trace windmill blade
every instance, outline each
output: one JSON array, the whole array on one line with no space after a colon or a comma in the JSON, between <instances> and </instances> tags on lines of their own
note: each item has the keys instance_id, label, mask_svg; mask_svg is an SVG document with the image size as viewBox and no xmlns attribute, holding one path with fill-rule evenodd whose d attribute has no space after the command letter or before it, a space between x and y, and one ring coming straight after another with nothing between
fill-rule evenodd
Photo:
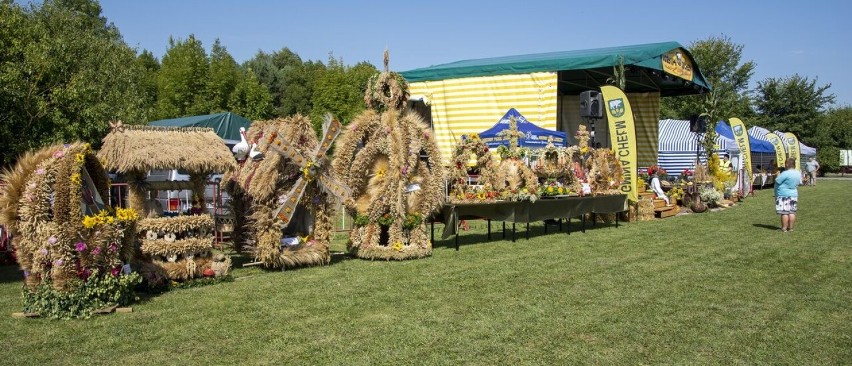
<instances>
[{"instance_id":1,"label":"windmill blade","mask_svg":"<svg viewBox=\"0 0 852 366\"><path fill-rule=\"evenodd\" d=\"M269 146L274 151L287 158L291 160L292 163L300 167L304 167L307 163L309 161L305 158L294 148L287 142L282 143L281 140L276 138Z\"/></svg>"},{"instance_id":2,"label":"windmill blade","mask_svg":"<svg viewBox=\"0 0 852 366\"><path fill-rule=\"evenodd\" d=\"M283 201L279 207L275 212L275 216L282 220L284 226L289 224L295 212L296 208L302 197L305 191L308 181L301 176L287 194L283 197Z\"/></svg>"},{"instance_id":3,"label":"windmill blade","mask_svg":"<svg viewBox=\"0 0 852 366\"><path fill-rule=\"evenodd\" d=\"M347 186L341 183L327 174L323 172L318 179L321 187L326 191L341 199L341 201L345 201L351 198L351 189Z\"/></svg>"},{"instance_id":4,"label":"windmill blade","mask_svg":"<svg viewBox=\"0 0 852 366\"><path fill-rule=\"evenodd\" d=\"M337 137L341 130L341 125L339 121L332 118L331 114L326 114L324 123L323 124L323 132L322 139L317 146L313 159L318 160L325 156L326 153L332 145L333 140Z\"/></svg>"}]
</instances>

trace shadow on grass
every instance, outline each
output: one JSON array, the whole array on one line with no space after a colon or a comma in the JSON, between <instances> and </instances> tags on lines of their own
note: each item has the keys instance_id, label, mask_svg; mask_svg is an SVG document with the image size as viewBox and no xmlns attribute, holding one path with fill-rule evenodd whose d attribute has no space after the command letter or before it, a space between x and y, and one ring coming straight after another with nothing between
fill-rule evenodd
<instances>
[{"instance_id":1,"label":"shadow on grass","mask_svg":"<svg viewBox=\"0 0 852 366\"><path fill-rule=\"evenodd\" d=\"M762 228L771 230L776 231L780 229L780 227L775 225L761 224L753 224L754 227Z\"/></svg>"},{"instance_id":2,"label":"shadow on grass","mask_svg":"<svg viewBox=\"0 0 852 366\"><path fill-rule=\"evenodd\" d=\"M9 264L5 265L0 265L0 283L4 283L23 282L23 273L18 265L14 264Z\"/></svg>"},{"instance_id":3,"label":"shadow on grass","mask_svg":"<svg viewBox=\"0 0 852 366\"><path fill-rule=\"evenodd\" d=\"M545 225L542 221L530 223L528 231L526 223L515 223L515 243L521 244L528 239L544 236L571 235L583 235L583 222L574 218L570 223L564 220L560 226L558 222L554 221ZM469 220L477 225L469 231L459 230L459 247L475 244L485 244L502 241L512 241L512 223L506 223L504 235L502 222L492 222L491 235L489 240L485 221L477 221ZM435 226L433 248L456 249L455 236L450 236L446 239L442 239L443 226ZM616 228L615 222L606 223L598 221L595 225L591 221L587 221L585 227L586 231ZM624 225L626 222L619 222L619 226Z\"/></svg>"}]
</instances>

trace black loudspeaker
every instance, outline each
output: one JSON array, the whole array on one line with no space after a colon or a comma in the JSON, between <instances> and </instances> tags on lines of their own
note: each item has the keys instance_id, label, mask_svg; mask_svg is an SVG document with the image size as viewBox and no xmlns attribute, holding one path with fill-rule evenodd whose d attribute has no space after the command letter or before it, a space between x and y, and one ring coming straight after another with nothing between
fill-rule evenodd
<instances>
[{"instance_id":1,"label":"black loudspeaker","mask_svg":"<svg viewBox=\"0 0 852 366\"><path fill-rule=\"evenodd\" d=\"M580 102L580 117L603 118L602 101L602 97L599 91L583 91L579 96Z\"/></svg>"},{"instance_id":2,"label":"black loudspeaker","mask_svg":"<svg viewBox=\"0 0 852 366\"><path fill-rule=\"evenodd\" d=\"M690 125L690 132L697 133L707 133L707 125L705 117L696 115L694 115L689 119Z\"/></svg>"}]
</instances>

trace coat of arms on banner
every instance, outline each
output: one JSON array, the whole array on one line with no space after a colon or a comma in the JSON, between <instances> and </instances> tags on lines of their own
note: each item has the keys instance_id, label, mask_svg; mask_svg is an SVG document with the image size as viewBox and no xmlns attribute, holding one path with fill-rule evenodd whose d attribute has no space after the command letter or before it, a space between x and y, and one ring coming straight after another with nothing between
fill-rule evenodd
<instances>
[{"instance_id":1,"label":"coat of arms on banner","mask_svg":"<svg viewBox=\"0 0 852 366\"><path fill-rule=\"evenodd\" d=\"M625 107L624 102L622 98L616 98L618 99L609 100L608 103L609 110L613 117L620 117L624 115L625 111Z\"/></svg>"},{"instance_id":2,"label":"coat of arms on banner","mask_svg":"<svg viewBox=\"0 0 852 366\"><path fill-rule=\"evenodd\" d=\"M733 126L733 132L738 136L742 135L743 130L742 126L738 125L734 125L736 126Z\"/></svg>"}]
</instances>

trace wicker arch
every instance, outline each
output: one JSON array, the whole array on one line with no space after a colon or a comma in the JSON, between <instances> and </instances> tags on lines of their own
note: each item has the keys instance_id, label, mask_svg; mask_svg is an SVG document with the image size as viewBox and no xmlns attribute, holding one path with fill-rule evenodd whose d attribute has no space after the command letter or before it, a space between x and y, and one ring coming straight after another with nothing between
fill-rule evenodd
<instances>
[{"instance_id":1,"label":"wicker arch","mask_svg":"<svg viewBox=\"0 0 852 366\"><path fill-rule=\"evenodd\" d=\"M308 185L293 220L285 229L281 229L282 221L274 215L280 204L279 198L288 192L302 173L301 167L274 151L270 146L288 143L304 156L311 156L318 143L311 120L299 114L289 117L264 121L255 121L247 132L247 139L257 144L257 148L265 157L261 160L245 160L234 173L223 176L222 186L232 197L231 203L235 218L233 237L236 246L250 251L258 262L268 268L290 268L302 266L329 264L330 258L329 245L332 237L333 225L331 219L333 199L326 193L321 191L313 184Z\"/></svg>"},{"instance_id":2,"label":"wicker arch","mask_svg":"<svg viewBox=\"0 0 852 366\"><path fill-rule=\"evenodd\" d=\"M373 110L367 110L352 121L337 146L333 168L338 177L352 189L353 200L346 203L347 210L356 218L356 226L350 233L349 249L358 257L369 259L405 259L425 257L431 254L432 247L426 231L425 218L440 207L444 198L443 168L437 144L421 118L411 114L401 114L395 108L380 114Z\"/></svg>"}]
</instances>

